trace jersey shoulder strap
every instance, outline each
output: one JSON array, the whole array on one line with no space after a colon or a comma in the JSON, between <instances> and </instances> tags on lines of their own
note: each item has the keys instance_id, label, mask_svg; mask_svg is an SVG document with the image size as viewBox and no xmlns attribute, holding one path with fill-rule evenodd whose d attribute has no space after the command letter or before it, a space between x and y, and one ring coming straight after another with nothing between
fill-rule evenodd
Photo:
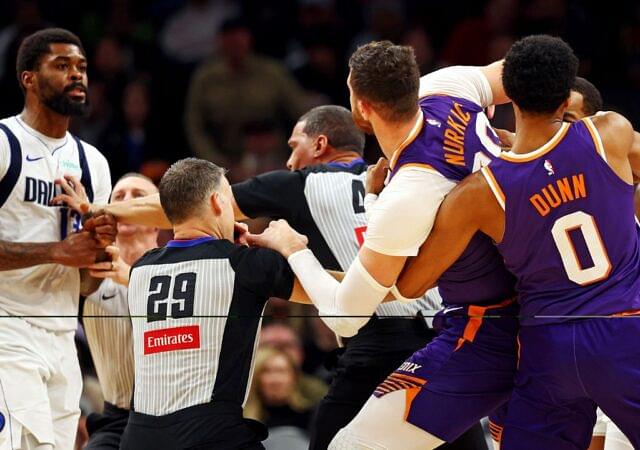
<instances>
[{"instance_id":1,"label":"jersey shoulder strap","mask_svg":"<svg viewBox=\"0 0 640 450\"><path fill-rule=\"evenodd\" d=\"M4 131L7 136L10 148L10 165L5 175L0 180L0 207L2 207L6 201L16 185L22 169L22 156L21 147L18 140L12 131L5 125L0 123L0 128Z\"/></svg>"},{"instance_id":2,"label":"jersey shoulder strap","mask_svg":"<svg viewBox=\"0 0 640 450\"><path fill-rule=\"evenodd\" d=\"M84 187L90 202L93 202L94 198L94 194L92 184L92 180L90 171L84 147L80 139L72 135L77 144L79 158L79 162L82 172L81 178L81 182Z\"/></svg>"}]
</instances>

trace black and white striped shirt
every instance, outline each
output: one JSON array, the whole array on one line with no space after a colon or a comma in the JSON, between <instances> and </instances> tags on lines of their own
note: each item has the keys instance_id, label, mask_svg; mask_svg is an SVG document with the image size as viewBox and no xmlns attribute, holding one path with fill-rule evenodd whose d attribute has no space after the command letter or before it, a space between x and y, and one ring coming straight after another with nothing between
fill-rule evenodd
<instances>
[{"instance_id":1,"label":"black and white striped shirt","mask_svg":"<svg viewBox=\"0 0 640 450\"><path fill-rule=\"evenodd\" d=\"M135 367L134 411L150 415L165 415L197 404L222 402L244 405L248 391L262 313L269 297L290 298L294 276L286 260L279 254L270 250L238 246L228 241L206 237L187 241L170 241L165 248L151 250L133 266L130 279L128 303L132 315Z\"/></svg>"},{"instance_id":2,"label":"black and white striped shirt","mask_svg":"<svg viewBox=\"0 0 640 450\"><path fill-rule=\"evenodd\" d=\"M286 219L294 229L308 237L309 247L325 269L346 271L356 257L363 242L367 224L364 207L365 183L367 165L363 159L357 159L349 163L332 163L314 166L295 171L274 171L263 174L232 186L234 197L241 211L251 218L262 216ZM440 309L440 298L435 290L430 295L412 303L389 302L379 305L375 313L380 317L413 317L420 311Z\"/></svg>"}]
</instances>

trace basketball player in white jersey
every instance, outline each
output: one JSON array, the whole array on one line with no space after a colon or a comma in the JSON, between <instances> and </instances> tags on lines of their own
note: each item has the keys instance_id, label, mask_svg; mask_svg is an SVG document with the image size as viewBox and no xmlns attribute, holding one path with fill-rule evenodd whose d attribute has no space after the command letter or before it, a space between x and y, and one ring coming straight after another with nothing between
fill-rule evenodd
<instances>
[{"instance_id":1,"label":"basketball player in white jersey","mask_svg":"<svg viewBox=\"0 0 640 450\"><path fill-rule=\"evenodd\" d=\"M79 402L82 386L80 370L73 338L77 323L80 276L78 269L93 264L102 246L91 231L77 232L81 218L64 207L51 205L56 179L66 174L73 174L84 182L90 198L105 202L110 194L110 176L107 161L96 149L68 133L70 116L84 114L87 108L87 63L81 42L75 35L63 29L46 29L27 37L20 46L17 59L17 76L26 98L21 114L0 120L0 316L4 316L0 328L0 449L32 449L45 450L73 448L79 414ZM108 216L102 216L85 228L116 235L113 224L96 227L96 222L108 222Z\"/></svg>"}]
</instances>

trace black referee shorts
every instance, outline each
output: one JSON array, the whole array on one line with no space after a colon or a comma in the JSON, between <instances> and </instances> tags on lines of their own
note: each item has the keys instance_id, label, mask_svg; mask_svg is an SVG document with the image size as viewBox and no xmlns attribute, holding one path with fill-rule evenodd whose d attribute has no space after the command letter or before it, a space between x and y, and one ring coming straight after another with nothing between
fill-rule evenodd
<instances>
[{"instance_id":1,"label":"black referee shorts","mask_svg":"<svg viewBox=\"0 0 640 450\"><path fill-rule=\"evenodd\" d=\"M240 405L219 402L193 406L164 416L153 416L131 411L129 421L122 438L121 450L252 450L265 449L261 443L267 436L266 427L260 423L242 417L242 409Z\"/></svg>"},{"instance_id":2,"label":"black referee shorts","mask_svg":"<svg viewBox=\"0 0 640 450\"><path fill-rule=\"evenodd\" d=\"M319 405L314 418L311 435L310 450L325 450L335 435L354 418L379 384L415 351L424 347L437 334L427 326L423 318L408 319L394 318L379 318L375 316L354 337L349 340L343 353L335 361L332 373L333 379L328 393ZM479 424L453 443L444 445L441 449L454 450L488 450L481 426Z\"/></svg>"},{"instance_id":3,"label":"black referee shorts","mask_svg":"<svg viewBox=\"0 0 640 450\"><path fill-rule=\"evenodd\" d=\"M90 414L87 418L86 424L89 435L89 440L85 450L119 450L121 438L127 424L129 416L129 410L123 409L105 401L102 414L94 413Z\"/></svg>"}]
</instances>

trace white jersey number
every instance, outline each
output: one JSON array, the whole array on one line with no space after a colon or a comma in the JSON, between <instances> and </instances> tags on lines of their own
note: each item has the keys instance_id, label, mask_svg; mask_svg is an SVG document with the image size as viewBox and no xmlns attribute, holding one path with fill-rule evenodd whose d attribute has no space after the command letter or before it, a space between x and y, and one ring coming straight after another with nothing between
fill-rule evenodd
<instances>
[{"instance_id":1,"label":"white jersey number","mask_svg":"<svg viewBox=\"0 0 640 450\"><path fill-rule=\"evenodd\" d=\"M494 139L499 140L490 124L488 119L484 113L479 113L476 118L475 127L475 131L482 144L488 153L490 153L494 158L499 156L502 150L499 145L494 142ZM474 161L472 171L474 173L490 163L493 158L490 157L482 151L477 151L474 156Z\"/></svg>"},{"instance_id":2,"label":"white jersey number","mask_svg":"<svg viewBox=\"0 0 640 450\"><path fill-rule=\"evenodd\" d=\"M608 276L611 269L611 264L593 216L580 210L557 219L551 231L557 248L560 254L567 275L570 280L580 285L587 285L604 279ZM584 238L590 256L594 266L583 269L569 233L575 230L580 230Z\"/></svg>"}]
</instances>

